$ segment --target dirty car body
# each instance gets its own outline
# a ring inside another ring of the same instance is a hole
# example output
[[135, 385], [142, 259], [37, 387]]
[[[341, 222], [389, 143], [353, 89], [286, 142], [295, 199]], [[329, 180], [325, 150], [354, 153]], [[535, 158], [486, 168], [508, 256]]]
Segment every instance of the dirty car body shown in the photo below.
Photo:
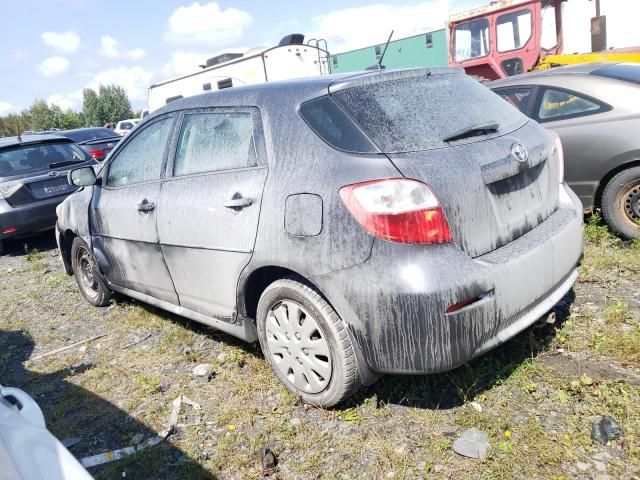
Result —
[[[58, 240], [68, 274], [74, 272], [71, 245], [79, 236], [95, 258], [97, 276], [110, 288], [224, 330], [250, 342], [259, 336], [267, 358], [283, 383], [308, 401], [323, 405], [335, 404], [347, 395], [322, 396], [321, 387], [344, 373], [338, 347], [332, 343], [319, 358], [318, 379], [297, 382], [297, 365], [275, 350], [297, 355], [295, 348], [282, 347], [292, 330], [279, 339], [283, 309], [304, 324], [315, 308], [301, 297], [281, 293], [292, 286], [305, 292], [330, 315], [331, 322], [318, 321], [313, 342], [336, 329], [340, 346], [348, 342], [347, 356], [355, 355], [358, 383], [371, 383], [381, 373], [431, 373], [453, 368], [507, 340], [550, 310], [573, 286], [582, 249], [582, 207], [562, 178], [562, 153], [558, 140], [457, 69], [416, 69], [331, 76], [231, 89], [175, 101], [148, 117], [115, 149], [95, 182], [63, 202], [58, 223]], [[113, 164], [141, 134], [162, 130], [157, 175], [133, 186], [118, 186]], [[224, 146], [200, 162], [184, 162], [207, 140]], [[229, 159], [244, 130], [249, 132], [249, 153], [238, 163]], [[233, 133], [214, 133], [229, 123], [237, 125]], [[192, 127], [200, 122], [210, 134], [201, 135]]]

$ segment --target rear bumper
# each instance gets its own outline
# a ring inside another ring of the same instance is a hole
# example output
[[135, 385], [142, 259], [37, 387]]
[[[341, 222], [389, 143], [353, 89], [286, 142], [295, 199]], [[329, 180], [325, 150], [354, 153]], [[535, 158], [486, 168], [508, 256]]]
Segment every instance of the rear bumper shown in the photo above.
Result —
[[[4, 240], [9, 238], [27, 236], [45, 230], [53, 228], [56, 222], [56, 206], [62, 202], [65, 197], [55, 197], [57, 198], [14, 207], [10, 206], [4, 199], [0, 198], [0, 240]], [[3, 234], [2, 231], [15, 226], [15, 231]]]
[[[562, 186], [559, 209], [540, 225], [508, 245], [480, 257], [471, 258], [454, 245], [410, 246], [376, 240], [370, 259], [364, 263], [347, 269], [312, 278], [350, 328], [363, 359], [373, 371], [388, 373], [429, 373], [452, 369], [504, 342], [532, 324], [554, 306], [571, 288], [577, 276], [577, 267], [582, 254], [582, 205], [573, 192]], [[451, 313], [445, 313], [450, 306], [469, 299], [477, 300]]]

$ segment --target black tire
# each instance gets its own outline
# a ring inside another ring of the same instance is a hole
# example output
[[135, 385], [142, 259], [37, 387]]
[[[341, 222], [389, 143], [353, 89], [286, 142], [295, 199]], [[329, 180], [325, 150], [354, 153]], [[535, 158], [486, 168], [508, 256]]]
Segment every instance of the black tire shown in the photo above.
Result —
[[[257, 326], [259, 341], [265, 358], [282, 384], [295, 394], [301, 397], [305, 402], [322, 407], [332, 407], [354, 394], [362, 385], [355, 351], [345, 325], [335, 311], [317, 291], [308, 285], [292, 279], [283, 279], [270, 284], [262, 294], [257, 309]], [[300, 306], [310, 314], [317, 325], [321, 335], [328, 345], [332, 370], [329, 381], [322, 391], [310, 393], [297, 387], [279, 370], [267, 340], [267, 315], [284, 302], [292, 302]]]
[[71, 249], [71, 259], [73, 272], [80, 291], [87, 301], [93, 305], [101, 307], [108, 305], [112, 294], [100, 276], [95, 258], [89, 247], [80, 237], [76, 237], [73, 241]]
[[622, 171], [615, 175], [607, 184], [603, 192], [602, 201], [602, 211], [605, 221], [616, 234], [627, 240], [640, 239], [640, 167], [634, 167]]

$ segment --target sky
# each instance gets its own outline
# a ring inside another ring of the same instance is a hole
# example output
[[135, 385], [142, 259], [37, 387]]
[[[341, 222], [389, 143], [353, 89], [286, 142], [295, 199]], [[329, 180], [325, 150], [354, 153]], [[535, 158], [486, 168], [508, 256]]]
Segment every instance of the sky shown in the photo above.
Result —
[[[307, 38], [318, 37], [327, 39], [330, 52], [336, 53], [386, 41], [390, 29], [395, 29], [394, 39], [445, 27], [448, 14], [488, 2], [488, 0], [383, 0], [379, 3], [363, 0], [326, 0], [319, 2], [245, 0], [241, 1], [134, 0], [0, 0], [0, 115], [27, 108], [37, 98], [66, 108], [81, 109], [83, 87], [97, 88], [99, 84], [116, 84], [125, 87], [135, 109], [145, 108], [148, 86], [157, 81], [196, 70], [207, 58], [226, 51], [244, 51], [253, 47], [275, 45], [283, 35], [302, 32]], [[640, 29], [635, 28], [640, 9], [638, 0], [602, 0], [604, 13], [608, 15], [608, 29], [617, 46], [640, 45]], [[568, 22], [565, 37], [566, 51], [586, 51], [589, 42], [588, 21], [594, 13], [593, 1], [587, 0], [570, 0], [565, 6], [565, 18], [568, 12], [573, 22]]]

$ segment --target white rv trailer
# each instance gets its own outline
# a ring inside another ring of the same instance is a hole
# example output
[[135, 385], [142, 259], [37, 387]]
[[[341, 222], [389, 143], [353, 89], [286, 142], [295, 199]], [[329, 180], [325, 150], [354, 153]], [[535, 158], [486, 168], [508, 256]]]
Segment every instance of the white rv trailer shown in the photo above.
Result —
[[315, 76], [328, 73], [328, 53], [324, 42], [325, 49], [319, 47], [323, 44], [313, 40], [304, 45], [304, 35], [294, 34], [283, 38], [277, 46], [269, 48], [261, 47], [250, 50], [243, 54], [223, 54], [212, 58], [196, 72], [156, 83], [148, 89], [148, 108], [151, 112], [174, 100], [210, 91], [237, 86], [254, 84], [272, 81]]

